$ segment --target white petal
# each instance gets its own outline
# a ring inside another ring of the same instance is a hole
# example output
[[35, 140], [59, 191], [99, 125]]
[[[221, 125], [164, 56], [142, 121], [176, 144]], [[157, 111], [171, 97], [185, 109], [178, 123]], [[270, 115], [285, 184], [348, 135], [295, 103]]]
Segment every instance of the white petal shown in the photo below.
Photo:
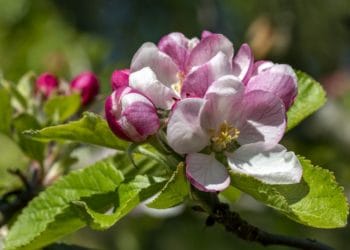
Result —
[[221, 191], [225, 189], [229, 186], [230, 182], [230, 178], [226, 169], [225, 166], [215, 159], [214, 155], [209, 155], [197, 153], [189, 154], [186, 158], [186, 174], [193, 186], [197, 188], [202, 191], [209, 192], [214, 192]]
[[244, 86], [240, 80], [236, 77], [232, 75], [227, 75], [220, 78], [211, 85], [206, 93], [205, 98], [208, 100], [204, 108], [201, 113], [201, 125], [203, 128], [216, 130], [224, 121], [230, 122], [235, 119], [238, 114], [235, 110], [236, 105], [242, 101], [244, 93]]
[[140, 70], [145, 67], [150, 67], [156, 75], [158, 80], [164, 84], [168, 86], [178, 81], [177, 74], [179, 70], [177, 66], [173, 60], [166, 54], [158, 49], [153, 43], [148, 43], [143, 44], [135, 54], [132, 60], [130, 69], [132, 73], [133, 72]]
[[179, 97], [172, 88], [165, 85], [160, 82], [151, 68], [145, 67], [138, 71], [131, 73], [129, 77], [129, 86], [139, 91], [148, 97], [153, 103], [157, 108], [170, 109], [174, 103], [174, 99], [179, 99]]
[[231, 171], [252, 176], [261, 181], [268, 184], [291, 184], [300, 182], [302, 175], [302, 168], [300, 163], [296, 156], [293, 152], [288, 152], [284, 146], [278, 144], [273, 147], [271, 147], [261, 142], [248, 144], [242, 146], [233, 153], [228, 155], [228, 161]]
[[199, 151], [209, 144], [209, 136], [203, 130], [200, 126], [199, 117], [200, 110], [201, 110], [205, 103], [205, 99], [193, 98], [187, 98], [177, 103], [169, 119], [167, 130], [167, 139], [170, 146], [177, 152], [181, 154], [192, 153]]

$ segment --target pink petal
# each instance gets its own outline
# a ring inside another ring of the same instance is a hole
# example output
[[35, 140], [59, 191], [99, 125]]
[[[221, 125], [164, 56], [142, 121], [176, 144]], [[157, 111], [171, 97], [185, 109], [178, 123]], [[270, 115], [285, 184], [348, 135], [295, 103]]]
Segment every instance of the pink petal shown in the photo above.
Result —
[[213, 34], [206, 37], [201, 40], [198, 45], [194, 48], [189, 56], [187, 64], [187, 70], [190, 71], [194, 66], [198, 66], [203, 64], [207, 62], [216, 55], [220, 52], [224, 53], [228, 58], [231, 62], [233, 55], [233, 46], [231, 42], [224, 36], [220, 34]]
[[253, 71], [252, 75], [256, 75], [259, 74], [264, 71], [270, 68], [274, 65], [274, 63], [270, 61], [260, 60], [258, 61], [256, 61], [253, 66]]
[[274, 94], [281, 98], [284, 103], [287, 110], [292, 104], [297, 94], [297, 79], [295, 74], [293, 70], [289, 65], [281, 64], [275, 64], [275, 65], [250, 78], [249, 83], [248, 81], [246, 91], [248, 92], [254, 90], [261, 90], [273, 93]]
[[215, 130], [225, 121], [231, 123], [232, 120], [236, 120], [239, 114], [236, 110], [236, 106], [242, 102], [244, 94], [244, 86], [240, 80], [236, 77], [232, 75], [227, 75], [220, 78], [213, 83], [209, 88], [205, 96], [207, 100], [203, 110], [201, 112], [201, 126], [209, 130]]
[[229, 58], [225, 54], [220, 51], [217, 55], [213, 57], [210, 61], [200, 66], [195, 68], [188, 74], [184, 80], [183, 85], [181, 90], [181, 94], [182, 98], [191, 97], [203, 97], [208, 88], [212, 83], [214, 81], [220, 77], [231, 73], [231, 64]]
[[155, 74], [148, 66], [138, 71], [131, 73], [129, 80], [129, 86], [139, 91], [149, 98], [157, 108], [165, 109], [167, 110], [171, 109], [171, 108], [174, 103], [176, 99], [179, 99], [179, 97], [172, 88], [165, 85], [160, 82], [157, 78]]
[[230, 182], [230, 178], [226, 169], [225, 166], [215, 159], [214, 155], [209, 155], [198, 153], [195, 153], [187, 155], [186, 160], [186, 174], [192, 185], [198, 189], [205, 192], [214, 192], [221, 191], [225, 189], [229, 186]]
[[233, 69], [233, 74], [235, 75], [245, 83], [250, 76], [253, 70], [254, 61], [254, 57], [252, 52], [248, 44], [243, 44], [233, 59], [232, 67]]
[[153, 43], [144, 43], [135, 54], [132, 60], [130, 69], [132, 73], [133, 72], [138, 71], [145, 67], [150, 67], [156, 75], [158, 80], [162, 83], [168, 86], [178, 81], [177, 74], [179, 70], [177, 66], [173, 60], [166, 54], [158, 49]]
[[127, 86], [128, 86], [129, 82], [130, 69], [122, 69], [120, 70], [116, 70], [112, 73], [111, 82], [113, 91], [120, 87]]
[[213, 33], [209, 31], [205, 30], [204, 30], [201, 35], [201, 39], [203, 39], [209, 36], [213, 35]]
[[249, 175], [267, 184], [291, 184], [300, 182], [302, 175], [302, 168], [298, 159], [293, 152], [288, 152], [284, 146], [278, 144], [272, 147], [261, 142], [243, 145], [232, 154], [228, 155], [228, 163], [232, 172]]
[[268, 144], [275, 145], [280, 141], [284, 133], [286, 125], [285, 110], [283, 103], [278, 97], [271, 93], [263, 91], [257, 90], [245, 94], [243, 102], [242, 101], [240, 120], [237, 124], [237, 126], [240, 131], [240, 135], [237, 141], [241, 144], [245, 144], [262, 141]]
[[160, 124], [157, 112], [151, 101], [141, 94], [129, 87], [120, 87], [107, 98], [105, 105], [106, 119], [112, 131], [119, 137], [126, 140], [139, 142], [144, 140], [149, 136], [156, 133], [158, 131]]
[[173, 60], [178, 66], [181, 71], [185, 71], [185, 65], [187, 58], [189, 54], [189, 39], [185, 37], [182, 33], [177, 32], [173, 32], [161, 38], [161, 39], [158, 44], [158, 48], [165, 53], [170, 56]]
[[205, 103], [205, 99], [193, 98], [187, 98], [176, 103], [176, 105], [173, 110], [169, 119], [167, 130], [167, 140], [169, 145], [178, 153], [182, 154], [198, 152], [199, 151], [209, 144], [209, 136], [205, 133], [200, 126], [199, 115], [200, 111], [203, 107]]

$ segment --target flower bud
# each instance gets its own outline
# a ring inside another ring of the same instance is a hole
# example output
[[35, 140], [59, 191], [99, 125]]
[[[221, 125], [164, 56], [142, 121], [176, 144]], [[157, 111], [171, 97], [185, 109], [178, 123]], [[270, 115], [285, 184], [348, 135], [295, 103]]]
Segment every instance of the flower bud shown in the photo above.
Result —
[[111, 129], [119, 138], [130, 141], [139, 142], [146, 140], [147, 137], [156, 133], [160, 127], [160, 123], [155, 106], [153, 104], [149, 99], [137, 91], [127, 86], [121, 87], [114, 91], [107, 99], [105, 105], [105, 112], [107, 121]]
[[42, 74], [37, 78], [36, 83], [36, 92], [42, 93], [47, 99], [58, 87], [59, 83], [59, 82], [56, 76], [47, 72]]
[[129, 77], [130, 71], [129, 69], [123, 69], [121, 70], [115, 70], [112, 74], [111, 81], [112, 89], [115, 90], [120, 87], [124, 86], [128, 86], [129, 81]]
[[95, 97], [98, 94], [99, 90], [99, 82], [95, 74], [91, 72], [83, 72], [74, 78], [70, 84], [70, 88], [74, 91], [76, 91], [80, 92], [82, 100], [82, 105], [86, 105], [90, 103]]

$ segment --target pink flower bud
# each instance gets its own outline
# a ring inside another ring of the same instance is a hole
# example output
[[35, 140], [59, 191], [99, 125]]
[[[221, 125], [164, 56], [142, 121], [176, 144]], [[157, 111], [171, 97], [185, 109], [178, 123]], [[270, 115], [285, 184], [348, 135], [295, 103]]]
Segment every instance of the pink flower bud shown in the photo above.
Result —
[[70, 84], [70, 87], [72, 90], [80, 92], [82, 100], [82, 105], [86, 105], [92, 101], [98, 93], [99, 91], [99, 82], [95, 74], [91, 72], [83, 72], [74, 78]]
[[144, 141], [147, 137], [156, 133], [160, 127], [160, 123], [156, 109], [151, 101], [146, 97], [137, 91], [127, 86], [121, 87], [114, 91], [107, 99], [105, 105], [105, 110], [106, 118], [110, 128], [116, 135], [122, 139], [130, 141], [139, 142]]
[[36, 83], [36, 92], [40, 92], [41, 93], [47, 98], [58, 88], [59, 82], [55, 75], [48, 73], [43, 73], [37, 78]]
[[124, 86], [128, 86], [129, 81], [129, 77], [130, 71], [129, 69], [123, 69], [121, 70], [115, 70], [112, 74], [111, 81], [112, 89], [115, 90], [120, 87]]

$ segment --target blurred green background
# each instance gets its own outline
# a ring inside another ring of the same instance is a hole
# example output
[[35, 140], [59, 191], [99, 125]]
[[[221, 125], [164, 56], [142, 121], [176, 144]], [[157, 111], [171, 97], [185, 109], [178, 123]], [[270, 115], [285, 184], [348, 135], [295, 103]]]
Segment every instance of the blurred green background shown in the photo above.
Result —
[[[106, 95], [110, 90], [109, 79], [114, 68], [128, 68], [133, 54], [144, 41], [156, 42], [164, 35], [173, 31], [183, 32], [187, 37], [200, 36], [201, 31], [205, 29], [226, 35], [233, 41], [236, 51], [242, 42], [249, 42], [257, 58], [271, 59], [277, 62], [290, 64], [295, 68], [307, 72], [322, 83], [328, 93], [328, 103], [315, 115], [305, 121], [297, 128], [287, 134], [283, 142], [288, 148], [310, 159], [316, 164], [334, 171], [338, 182], [345, 187], [346, 196], [350, 196], [350, 0], [267, 0], [263, 1], [255, 0], [248, 1], [242, 0], [130, 0], [126, 1], [110, 0], [71, 1], [67, 0], [16, 0], [12, 1], [0, 0], [0, 70], [6, 79], [17, 81], [19, 77], [29, 70], [33, 70], [37, 73], [49, 71], [69, 80], [81, 71], [90, 69], [98, 74], [103, 85], [102, 92]], [[266, 249], [254, 243], [243, 242], [234, 236], [227, 233], [219, 226], [205, 227], [205, 218], [187, 208], [166, 215], [152, 214], [141, 208], [106, 232], [95, 232], [85, 229], [67, 238], [63, 241], [96, 249], [144, 250], [179, 249], [189, 250], [230, 249]], [[349, 249], [350, 239], [350, 228], [330, 230], [313, 229], [292, 222], [268, 208], [243, 195], [233, 207], [252, 223], [272, 232], [319, 239], [339, 249]], [[281, 247], [269, 247], [268, 249], [288, 249]]]

